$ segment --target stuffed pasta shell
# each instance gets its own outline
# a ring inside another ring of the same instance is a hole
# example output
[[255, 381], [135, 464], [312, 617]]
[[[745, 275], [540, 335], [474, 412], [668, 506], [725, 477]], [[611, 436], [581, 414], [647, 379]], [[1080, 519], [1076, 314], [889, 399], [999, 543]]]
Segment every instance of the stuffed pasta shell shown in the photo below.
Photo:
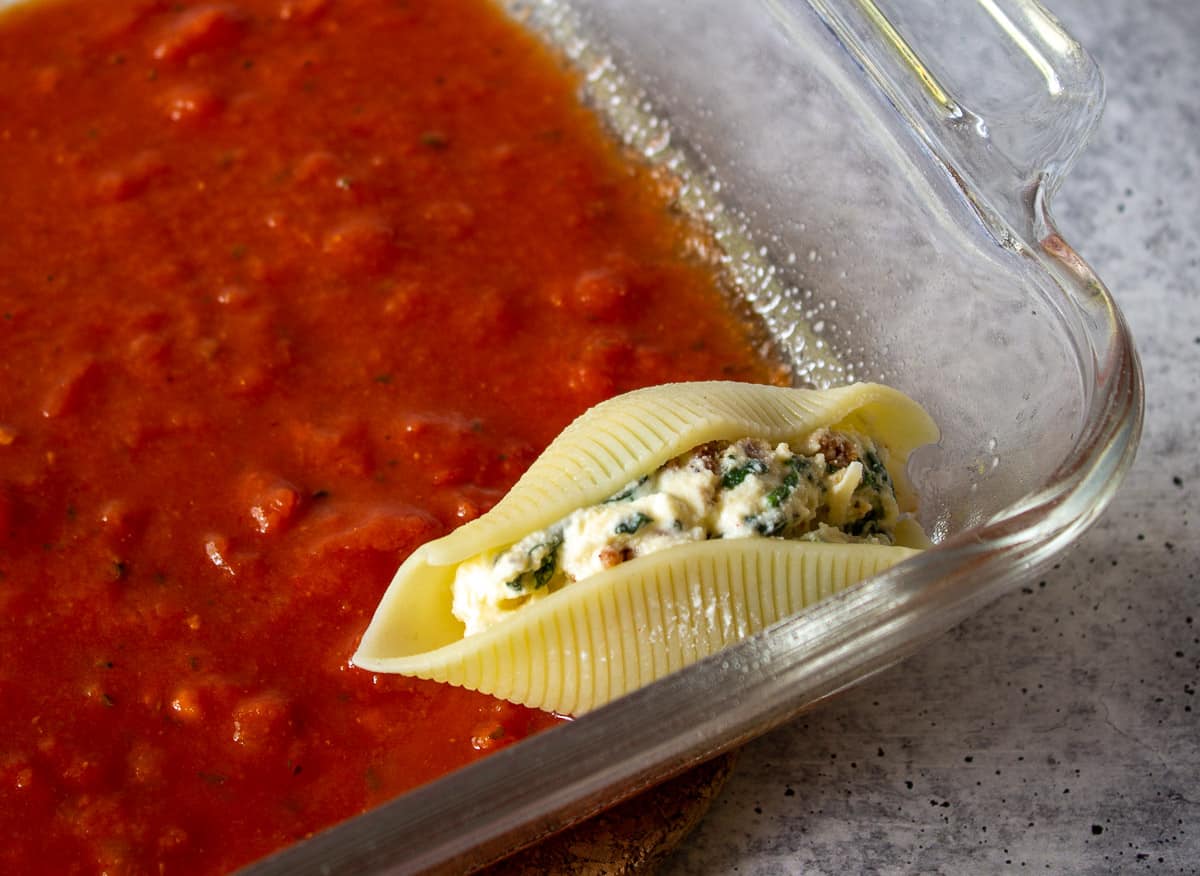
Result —
[[362, 668], [444, 681], [562, 714], [580, 714], [742, 639], [910, 556], [927, 542], [911, 515], [916, 502], [904, 468], [915, 447], [938, 440], [937, 428], [920, 406], [899, 392], [880, 385], [861, 384], [821, 391], [719, 382], [658, 385], [598, 404], [567, 427], [490, 513], [415, 551], [396, 573], [352, 660]]

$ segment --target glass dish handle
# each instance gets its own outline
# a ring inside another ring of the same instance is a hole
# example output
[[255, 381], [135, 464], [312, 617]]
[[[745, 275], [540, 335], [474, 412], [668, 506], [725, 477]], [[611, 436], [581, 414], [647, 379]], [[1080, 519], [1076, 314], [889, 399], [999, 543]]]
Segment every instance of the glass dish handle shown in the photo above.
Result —
[[[889, 101], [904, 116], [953, 175], [962, 178], [962, 187], [981, 210], [994, 209], [1007, 224], [1031, 245], [1047, 234], [1034, 204], [1051, 196], [1101, 118], [1105, 89], [1098, 67], [1084, 49], [1037, 0], [977, 0], [961, 3], [919, 2], [904, 0], [806, 0], [880, 87]], [[763, 0], [779, 18], [791, 0]]]
[[[1101, 118], [1105, 89], [1098, 65], [1038, 0], [979, 0], [949, 3], [932, 0], [805, 0], [939, 161], [1001, 245], [1042, 261], [1061, 282], [1063, 317], [1072, 324], [1091, 407], [1079, 432], [1078, 451], [1057, 474], [1052, 484], [990, 520], [991, 527], [969, 537], [1039, 541], [1052, 544], [1085, 527], [1099, 512], [1131, 462], [1141, 431], [1144, 395], [1140, 365], [1127, 326], [1109, 291], [1053, 226], [1048, 203]], [[763, 0], [777, 17], [792, 0]]]

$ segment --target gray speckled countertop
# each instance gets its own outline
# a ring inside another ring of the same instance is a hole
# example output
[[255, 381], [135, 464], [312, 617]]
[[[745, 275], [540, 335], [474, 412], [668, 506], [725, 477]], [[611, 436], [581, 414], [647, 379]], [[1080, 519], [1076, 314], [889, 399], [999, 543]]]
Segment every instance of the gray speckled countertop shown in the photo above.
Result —
[[746, 747], [731, 781], [701, 826], [663, 868], [663, 874], [728, 873], [1200, 872], [1200, 509], [1200, 4], [1192, 0], [1048, 0], [1059, 18], [1097, 58], [1105, 74], [1109, 95], [1104, 120], [1053, 205], [1060, 229], [1114, 291], [1138, 341], [1147, 385], [1146, 432], [1134, 468], [1104, 517], [1046, 577], [1004, 598], [912, 659]]

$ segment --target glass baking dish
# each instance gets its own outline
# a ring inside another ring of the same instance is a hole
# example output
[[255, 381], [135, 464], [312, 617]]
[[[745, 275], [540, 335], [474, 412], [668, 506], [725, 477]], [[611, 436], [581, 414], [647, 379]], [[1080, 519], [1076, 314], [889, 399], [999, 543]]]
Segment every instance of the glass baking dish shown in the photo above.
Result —
[[916, 453], [910, 468], [936, 548], [688, 669], [408, 794], [246, 869], [247, 874], [459, 872], [483, 865], [771, 728], [906, 656], [1049, 563], [1098, 516], [1131, 462], [1140, 433], [1143, 397], [1139, 364], [1123, 318], [1103, 284], [1054, 229], [1048, 202], [1099, 117], [1104, 91], [1095, 63], [1041, 6], [1031, 0], [982, 0], [953, 4], [925, 0], [591, 1], [576, 8], [546, 0], [507, 4], [581, 68], [583, 92], [633, 147], [683, 178], [682, 202], [711, 222], [738, 294], [769, 328], [775, 345], [796, 363], [796, 382], [822, 384], [862, 378], [886, 381], [923, 402], [942, 428], [942, 442]]

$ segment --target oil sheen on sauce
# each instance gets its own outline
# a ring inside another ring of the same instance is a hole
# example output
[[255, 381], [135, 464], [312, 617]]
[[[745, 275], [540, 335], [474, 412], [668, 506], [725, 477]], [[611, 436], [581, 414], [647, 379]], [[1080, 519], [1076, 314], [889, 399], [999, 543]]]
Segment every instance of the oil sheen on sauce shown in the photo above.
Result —
[[347, 661], [393, 571], [414, 547], [488, 510], [558, 430], [589, 405], [620, 391], [673, 379], [771, 379], [693, 244], [695, 236], [651, 171], [628, 160], [576, 98], [576, 81], [555, 56], [483, 0], [239, 0], [224, 3], [48, 0], [0, 14], [0, 447], [0, 872], [214, 873], [228, 871], [560, 720], [443, 685], [361, 672]]

